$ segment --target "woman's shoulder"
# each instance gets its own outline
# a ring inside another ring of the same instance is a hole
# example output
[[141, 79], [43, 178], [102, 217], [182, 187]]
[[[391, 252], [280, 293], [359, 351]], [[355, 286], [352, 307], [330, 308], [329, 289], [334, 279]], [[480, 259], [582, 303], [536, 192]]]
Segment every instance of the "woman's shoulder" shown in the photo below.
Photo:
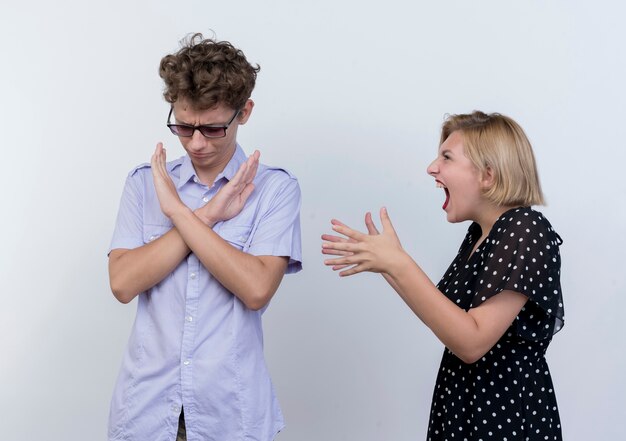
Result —
[[542, 224], [549, 223], [542, 213], [530, 207], [517, 207], [508, 210], [503, 213], [498, 220], [503, 224], [517, 225]]
[[[518, 233], [523, 236], [528, 235], [543, 237], [547, 239], [555, 239], [558, 237], [551, 224], [545, 216], [541, 212], [529, 207], [517, 207], [509, 210], [503, 213], [494, 225], [495, 232], [500, 234], [507, 233]], [[557, 239], [560, 241], [560, 237]]]

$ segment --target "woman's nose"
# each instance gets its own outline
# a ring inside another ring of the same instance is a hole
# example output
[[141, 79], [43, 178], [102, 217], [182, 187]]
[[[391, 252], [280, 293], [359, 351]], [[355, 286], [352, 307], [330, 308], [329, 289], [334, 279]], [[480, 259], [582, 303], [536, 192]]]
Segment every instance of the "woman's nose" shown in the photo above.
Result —
[[438, 173], [438, 169], [437, 160], [434, 160], [427, 168], [427, 174], [433, 176]]

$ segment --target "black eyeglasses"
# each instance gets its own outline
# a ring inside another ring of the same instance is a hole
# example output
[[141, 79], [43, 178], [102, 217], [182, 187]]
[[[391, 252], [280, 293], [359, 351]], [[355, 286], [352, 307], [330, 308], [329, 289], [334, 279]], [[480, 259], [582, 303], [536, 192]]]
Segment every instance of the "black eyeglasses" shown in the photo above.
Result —
[[195, 131], [198, 130], [204, 137], [211, 138], [221, 138], [226, 136], [226, 131], [235, 119], [241, 110], [237, 110], [231, 119], [224, 125], [197, 125], [197, 126], [182, 124], [174, 124], [170, 123], [171, 116], [173, 112], [173, 107], [171, 107], [167, 121], [167, 125], [173, 134], [182, 137], [192, 137]]

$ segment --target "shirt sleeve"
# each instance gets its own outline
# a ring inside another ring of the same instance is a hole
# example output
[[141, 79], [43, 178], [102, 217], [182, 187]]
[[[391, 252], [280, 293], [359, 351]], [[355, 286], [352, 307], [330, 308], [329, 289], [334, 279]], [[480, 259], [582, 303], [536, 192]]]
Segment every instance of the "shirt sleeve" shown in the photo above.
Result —
[[112, 250], [120, 248], [125, 249], [133, 249], [143, 245], [143, 194], [140, 173], [136, 173], [134, 169], [127, 177], [122, 194], [115, 227], [108, 253]]
[[521, 293], [529, 299], [516, 319], [515, 324], [518, 334], [525, 338], [536, 340], [548, 338], [560, 330], [563, 324], [563, 305], [560, 281], [560, 256], [559, 247], [562, 242], [547, 220], [538, 212], [528, 209], [520, 209], [509, 214], [493, 228], [499, 228], [498, 234], [493, 236], [490, 243], [485, 243], [484, 256], [480, 275], [476, 284], [476, 291], [470, 307], [477, 307], [489, 298], [504, 290], [509, 290]]
[[247, 252], [254, 255], [268, 255], [290, 257], [286, 273], [294, 273], [302, 270], [302, 263], [300, 217], [301, 193], [297, 180], [284, 172], [279, 170], [280, 175], [288, 178], [282, 179], [275, 183], [277, 189], [266, 206], [251, 235]]

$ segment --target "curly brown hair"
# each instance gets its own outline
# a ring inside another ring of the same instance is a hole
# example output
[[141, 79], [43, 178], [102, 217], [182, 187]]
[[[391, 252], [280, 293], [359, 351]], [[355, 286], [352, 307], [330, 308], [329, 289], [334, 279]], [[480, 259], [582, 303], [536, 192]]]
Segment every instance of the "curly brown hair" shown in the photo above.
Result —
[[249, 63], [242, 51], [234, 47], [230, 42], [204, 38], [201, 33], [196, 33], [187, 37], [181, 41], [181, 48], [177, 53], [166, 55], [160, 62], [159, 75], [166, 82], [163, 95], [166, 101], [172, 104], [181, 99], [187, 100], [191, 106], [198, 110], [210, 109], [219, 104], [224, 104], [234, 109], [241, 109], [249, 98], [254, 88], [257, 74], [261, 70], [258, 65], [254, 66]]

